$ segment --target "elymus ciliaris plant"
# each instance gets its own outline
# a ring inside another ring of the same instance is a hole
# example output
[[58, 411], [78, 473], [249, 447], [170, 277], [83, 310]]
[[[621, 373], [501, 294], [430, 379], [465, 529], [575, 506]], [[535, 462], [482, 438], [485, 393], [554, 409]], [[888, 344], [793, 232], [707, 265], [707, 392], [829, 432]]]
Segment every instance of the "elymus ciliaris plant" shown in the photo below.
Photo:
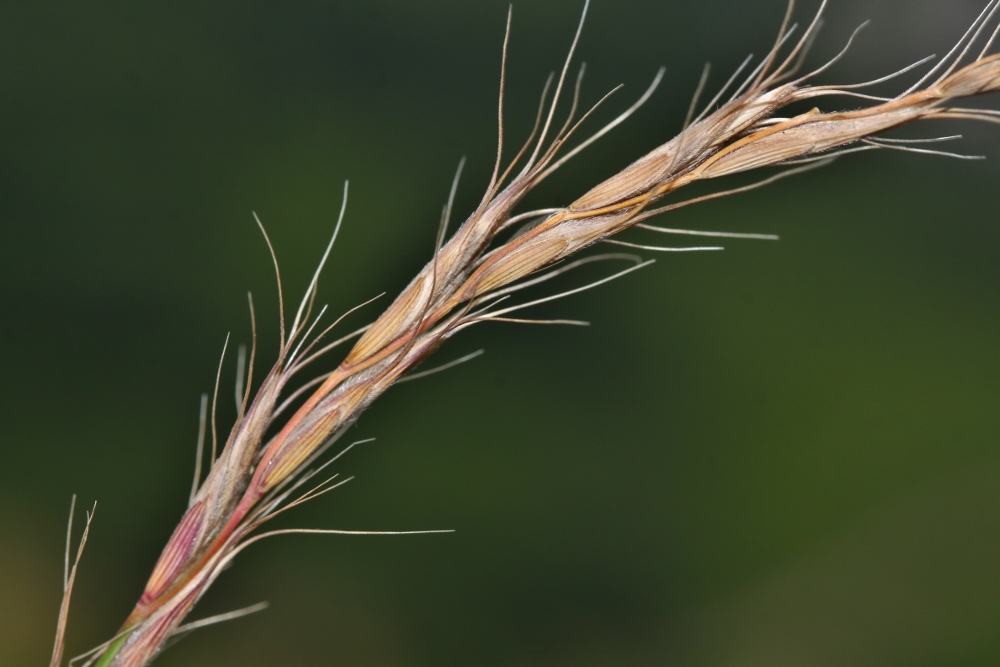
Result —
[[[453, 234], [448, 233], [455, 187], [443, 212], [433, 257], [373, 323], [328, 343], [328, 337], [344, 316], [328, 324], [324, 309], [314, 315], [319, 278], [345, 215], [348, 187], [334, 233], [299, 305], [286, 321], [278, 262], [280, 349], [271, 367], [255, 386], [256, 346], [251, 347], [238, 415], [219, 452], [215, 445], [214, 398], [209, 421], [204, 400], [201, 424], [212, 424], [211, 460], [204, 478], [198, 464], [187, 510], [163, 550], [136, 605], [114, 637], [70, 663], [108, 667], [136, 667], [149, 664], [172, 636], [203, 623], [185, 624], [186, 617], [226, 566], [246, 547], [266, 537], [296, 531], [259, 531], [274, 516], [337, 487], [320, 475], [337, 457], [323, 459], [340, 436], [377, 397], [403, 378], [450, 337], [481, 322], [574, 322], [524, 319], [523, 310], [626, 274], [652, 263], [622, 252], [575, 257], [592, 246], [605, 244], [652, 252], [710, 250], [706, 247], [654, 247], [619, 240], [618, 235], [634, 226], [667, 233], [723, 237], [740, 235], [679, 230], [649, 225], [648, 220], [677, 208], [757, 187], [823, 164], [843, 153], [880, 149], [938, 153], [921, 145], [935, 139], [911, 141], [881, 137], [885, 132], [920, 120], [958, 119], [1000, 122], [1000, 112], [963, 107], [961, 99], [1000, 90], [1000, 55], [988, 55], [1000, 26], [993, 27], [1000, 0], [992, 0], [944, 58], [923, 60], [874, 81], [845, 85], [820, 85], [813, 82], [848, 50], [851, 41], [835, 59], [811, 71], [803, 65], [826, 2], [800, 35], [791, 22], [795, 3], [791, 2], [773, 48], [758, 62], [746, 59], [706, 103], [698, 104], [708, 77], [703, 76], [681, 132], [563, 207], [518, 211], [518, 205], [535, 186], [625, 120], [654, 93], [664, 71], [633, 104], [606, 126], [579, 140], [592, 109], [578, 114], [583, 67], [572, 87], [568, 78], [583, 18], [558, 77], [551, 76], [542, 93], [534, 129], [510, 159], [505, 160], [503, 91], [507, 44], [505, 37], [500, 75], [499, 134], [494, 170], [480, 202]], [[599, 259], [625, 261], [629, 266], [595, 283], [533, 301], [518, 302], [518, 292]], [[753, 185], [680, 200], [667, 199], [685, 185], [766, 167], [784, 168]], [[86, 530], [72, 568], [67, 550], [63, 600], [51, 666], [61, 665], [69, 601]], [[786, 117], [781, 112], [795, 103], [833, 97], [860, 100], [867, 106], [848, 111], [809, 110]], [[865, 88], [912, 72], [922, 72], [917, 81], [891, 99], [865, 94]], [[318, 371], [330, 351], [356, 338], [354, 345], [333, 371]], [[556, 119], [567, 89], [573, 87], [567, 111]]]

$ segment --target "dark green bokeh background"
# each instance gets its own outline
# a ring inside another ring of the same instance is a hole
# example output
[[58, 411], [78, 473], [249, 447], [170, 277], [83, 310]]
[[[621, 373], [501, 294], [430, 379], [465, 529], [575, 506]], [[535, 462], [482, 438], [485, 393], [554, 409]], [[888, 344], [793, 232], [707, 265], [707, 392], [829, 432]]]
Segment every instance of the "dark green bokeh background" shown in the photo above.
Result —
[[[992, 156], [986, 163], [891, 153], [851, 156], [826, 169], [751, 194], [678, 212], [670, 226], [779, 233], [782, 242], [730, 242], [725, 253], [661, 256], [657, 265], [608, 286], [537, 309], [538, 315], [589, 319], [590, 329], [485, 326], [461, 336], [437, 355], [442, 362], [483, 346], [488, 354], [463, 367], [392, 391], [364, 416], [350, 437], [379, 439], [346, 456], [337, 469], [354, 482], [289, 516], [283, 525], [361, 529], [455, 528], [454, 535], [393, 538], [288, 537], [249, 550], [204, 600], [196, 617], [268, 600], [273, 607], [256, 617], [199, 632], [163, 655], [160, 665], [392, 665], [965, 666], [1000, 662], [1000, 298], [1000, 225], [996, 213], [1000, 136], [995, 127], [944, 125], [914, 129], [910, 134], [965, 132], [964, 151]], [[345, 177], [353, 188], [345, 227], [320, 289], [335, 313], [384, 291], [397, 292], [430, 255], [438, 214], [459, 156], [470, 156], [456, 207], [462, 217], [476, 204], [492, 164], [497, 77], [506, 1], [278, 2], [0, 3], [0, 402], [3, 484], [0, 488], [0, 665], [44, 665], [59, 603], [64, 523], [71, 493], [100, 502], [71, 614], [70, 655], [109, 637], [128, 612], [183, 506], [190, 481], [199, 393], [210, 388], [225, 332], [247, 341], [246, 289], [256, 296], [266, 363], [276, 347], [276, 297], [269, 260], [249, 213], [256, 209], [270, 228], [290, 294], [300, 294], [331, 230]], [[764, 53], [783, 12], [782, 1], [596, 0], [579, 52], [590, 66], [584, 100], [626, 83], [592, 128], [634, 100], [662, 62], [669, 67], [662, 89], [644, 109], [533, 195], [536, 206], [563, 204], [677, 131], [704, 60], [713, 60], [718, 85], [748, 52]], [[837, 0], [811, 59], [816, 64], [837, 51], [860, 20], [875, 23], [826, 82], [870, 79], [949, 46], [984, 0]], [[543, 79], [565, 53], [581, 2], [531, 0], [516, 5], [507, 101], [510, 146], [526, 134]], [[232, 416], [230, 362], [222, 398], [223, 423]], [[562, 285], [602, 275], [599, 267]]]

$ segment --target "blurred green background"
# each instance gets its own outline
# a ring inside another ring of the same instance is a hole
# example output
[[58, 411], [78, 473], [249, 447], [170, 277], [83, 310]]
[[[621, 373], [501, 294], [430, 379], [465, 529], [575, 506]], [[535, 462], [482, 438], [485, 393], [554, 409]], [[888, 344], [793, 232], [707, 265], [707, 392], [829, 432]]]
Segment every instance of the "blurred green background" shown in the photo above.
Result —
[[[337, 470], [355, 481], [286, 517], [282, 525], [355, 529], [457, 529], [452, 535], [405, 537], [287, 537], [251, 548], [204, 599], [195, 618], [267, 600], [272, 608], [248, 619], [198, 632], [164, 654], [157, 665], [814, 666], [969, 666], [1000, 663], [1000, 222], [997, 218], [1000, 135], [997, 128], [947, 123], [907, 130], [907, 136], [965, 133], [961, 151], [990, 155], [985, 163], [894, 153], [862, 154], [758, 192], [681, 211], [664, 225], [781, 234], [781, 242], [730, 241], [725, 252], [660, 256], [654, 267], [532, 313], [591, 320], [590, 329], [487, 326], [467, 332], [437, 353], [437, 364], [485, 347], [486, 355], [460, 368], [390, 391], [347, 437], [378, 439], [345, 456]], [[301, 294], [333, 226], [345, 177], [352, 181], [345, 227], [321, 286], [321, 300], [338, 313], [383, 291], [397, 292], [431, 254], [438, 214], [460, 156], [470, 159], [456, 203], [461, 218], [477, 203], [492, 166], [499, 56], [507, 3], [502, 0], [283, 2], [0, 3], [0, 399], [4, 482], [0, 488], [0, 665], [45, 665], [59, 601], [65, 519], [71, 494], [100, 504], [73, 601], [67, 651], [72, 656], [109, 637], [130, 610], [160, 549], [184, 508], [193, 460], [199, 393], [210, 389], [224, 336], [249, 339], [245, 291], [256, 295], [265, 365], [276, 350], [276, 295], [268, 255], [249, 214], [256, 209], [272, 233], [290, 295]], [[639, 113], [532, 194], [530, 205], [562, 205], [677, 132], [704, 61], [713, 61], [717, 87], [748, 52], [765, 53], [783, 13], [782, 0], [595, 0], [579, 51], [589, 65], [584, 101], [626, 84], [589, 127], [596, 128], [636, 98], [662, 63], [669, 67], [661, 90]], [[984, 4], [984, 0], [836, 0], [810, 61], [817, 65], [839, 50], [856, 24], [874, 19], [850, 56], [823, 77], [828, 83], [867, 80], [949, 47]], [[530, 0], [515, 5], [507, 105], [509, 147], [526, 135], [545, 75], [562, 63], [582, 2]], [[232, 417], [230, 356], [221, 400], [223, 424]], [[570, 287], [609, 270], [595, 266], [561, 283]], [[824, 109], [855, 107], [856, 100], [824, 100]], [[633, 231], [629, 240], [656, 244], [664, 238]]]

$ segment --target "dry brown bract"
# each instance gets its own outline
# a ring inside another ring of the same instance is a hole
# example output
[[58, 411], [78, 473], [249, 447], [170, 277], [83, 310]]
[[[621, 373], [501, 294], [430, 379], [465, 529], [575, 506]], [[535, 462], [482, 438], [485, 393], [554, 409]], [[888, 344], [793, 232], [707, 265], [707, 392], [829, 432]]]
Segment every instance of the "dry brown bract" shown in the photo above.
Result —
[[[652, 93], [663, 73], [631, 108], [587, 140], [565, 153], [563, 149], [590, 112], [576, 120], [582, 67], [568, 116], [555, 134], [554, 118], [576, 44], [575, 38], [549, 104], [545, 105], [553, 78], [547, 83], [533, 132], [507, 168], [501, 172], [503, 145], [503, 68], [501, 72], [498, 149], [494, 173], [479, 206], [445, 243], [452, 198], [445, 209], [433, 258], [373, 324], [337, 342], [319, 347], [333, 325], [318, 335], [312, 333], [323, 313], [311, 319], [319, 275], [318, 269], [286, 333], [282, 306], [280, 354], [251, 401], [253, 352], [239, 415], [218, 458], [213, 451], [211, 468], [156, 565], [141, 598], [117, 638], [92, 653], [89, 664], [135, 667], [149, 663], [224, 567], [249, 543], [281, 531], [248, 536], [275, 514], [330, 490], [338, 483], [330, 479], [303, 493], [299, 490], [320, 471], [304, 473], [368, 405], [452, 335], [478, 321], [519, 320], [510, 314], [549, 299], [499, 307], [512, 293], [597, 258], [588, 258], [538, 273], [599, 242], [634, 245], [609, 238], [673, 208], [747, 189], [741, 188], [655, 208], [655, 203], [686, 184], [764, 167], [803, 165], [848, 151], [888, 148], [932, 152], [897, 140], [872, 138], [894, 128], [925, 118], [957, 118], [998, 122], [998, 112], [955, 107], [955, 100], [1000, 89], [1000, 56], [986, 56], [996, 31], [971, 63], [968, 58], [1000, 6], [1000, 0], [992, 0], [952, 51], [906, 92], [888, 100], [856, 91], [907, 72], [926, 61], [876, 81], [850, 86], [808, 86], [809, 81], [833, 63], [800, 77], [796, 74], [824, 7], [796, 43], [792, 41], [791, 5], [773, 49], [757, 67], [744, 75], [749, 58], [697, 117], [694, 113], [697, 96], [683, 131], [564, 208], [513, 214], [526, 194], [556, 169], [629, 116]], [[360, 339], [335, 371], [307, 383], [280, 402], [296, 373], [341, 343], [361, 333]], [[857, 111], [824, 113], [816, 109], [785, 119], [775, 114], [792, 103], [835, 95], [859, 97], [879, 103]], [[313, 392], [269, 441], [264, 437], [284, 409], [309, 389]], [[500, 234], [525, 221], [531, 221], [508, 241], [498, 242]], [[633, 265], [609, 279], [646, 265], [633, 257]], [[795, 166], [762, 183], [803, 170]], [[692, 250], [701, 248], [650, 248], [656, 250]]]

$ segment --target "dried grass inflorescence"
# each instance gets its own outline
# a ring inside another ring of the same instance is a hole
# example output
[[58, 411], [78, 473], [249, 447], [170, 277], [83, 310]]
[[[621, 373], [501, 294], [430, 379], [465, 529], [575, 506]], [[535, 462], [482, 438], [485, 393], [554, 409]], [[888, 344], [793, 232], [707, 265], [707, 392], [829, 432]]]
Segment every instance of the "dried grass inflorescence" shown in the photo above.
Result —
[[[336, 231], [287, 331], [282, 302], [280, 355], [251, 399], [255, 350], [251, 353], [238, 416], [220, 452], [216, 457], [213, 407], [212, 466], [203, 482], [197, 473], [189, 507], [158, 560], [143, 593], [118, 636], [85, 656], [89, 664], [130, 667], [148, 664], [171, 636], [188, 627], [180, 624], [225, 566], [251, 542], [286, 531], [251, 534], [277, 514], [329, 491], [339, 484], [335, 477], [302, 491], [331, 461], [309, 471], [364, 409], [454, 334], [476, 323], [490, 321], [534, 321], [511, 316], [517, 311], [563, 295], [501, 307], [512, 294], [591, 261], [623, 258], [633, 264], [599, 283], [648, 265], [636, 257], [619, 253], [594, 256], [555, 266], [578, 252], [601, 242], [654, 250], [675, 251], [710, 249], [637, 246], [611, 237], [637, 225], [658, 231], [716, 236], [759, 236], [674, 230], [644, 225], [645, 220], [673, 209], [769, 183], [846, 152], [886, 148], [936, 153], [903, 140], [876, 138], [884, 132], [918, 120], [952, 118], [1000, 122], [1000, 112], [956, 106], [957, 99], [1000, 90], [1000, 55], [987, 55], [997, 30], [984, 39], [1000, 1], [992, 0], [954, 48], [905, 92], [894, 98], [875, 97], [858, 91], [916, 69], [930, 58], [870, 83], [839, 86], [812, 86], [808, 83], [843, 55], [806, 75], [798, 73], [826, 2], [798, 40], [793, 40], [792, 2], [772, 51], [748, 73], [749, 58], [697, 115], [697, 94], [682, 132], [563, 208], [513, 213], [526, 194], [563, 164], [623, 121], [650, 96], [662, 77], [662, 70], [639, 100], [612, 122], [570, 150], [564, 149], [593, 109], [577, 117], [582, 67], [567, 116], [556, 131], [555, 117], [583, 20], [558, 78], [549, 77], [532, 133], [507, 167], [503, 169], [503, 66], [501, 70], [498, 147], [494, 171], [480, 204], [450, 238], [445, 240], [455, 187], [444, 210], [433, 258], [375, 322], [333, 343], [321, 344], [342, 318], [314, 335], [324, 312], [312, 318], [320, 273], [336, 238]], [[787, 169], [754, 185], [660, 206], [655, 204], [686, 184], [775, 165]], [[859, 110], [825, 113], [815, 109], [784, 119], [778, 112], [794, 103], [829, 96], [848, 96], [876, 102]], [[287, 392], [302, 370], [336, 347], [358, 336], [359, 340], [336, 369]], [[312, 392], [269, 440], [267, 435], [287, 408], [308, 391]], [[507, 241], [498, 239], [523, 224]]]

